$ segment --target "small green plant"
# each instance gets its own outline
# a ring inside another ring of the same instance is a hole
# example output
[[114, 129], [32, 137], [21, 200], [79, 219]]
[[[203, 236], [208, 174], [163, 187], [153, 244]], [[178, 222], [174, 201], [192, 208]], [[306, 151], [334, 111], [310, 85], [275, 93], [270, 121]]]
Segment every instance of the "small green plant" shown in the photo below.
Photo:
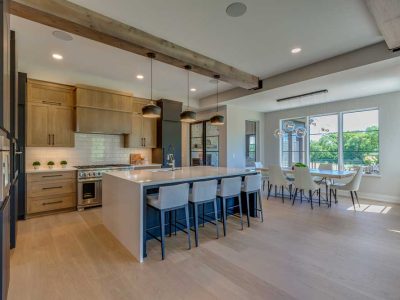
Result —
[[46, 164], [49, 166], [53, 166], [56, 164], [52, 161], [50, 161]]
[[297, 164], [296, 162], [294, 166], [297, 167], [306, 167], [308, 166], [303, 163], [298, 162]]
[[65, 160], [62, 160], [60, 163], [60, 165], [66, 165], [69, 163]]
[[39, 167], [41, 164], [39, 161], [35, 161], [31, 164], [35, 167]]

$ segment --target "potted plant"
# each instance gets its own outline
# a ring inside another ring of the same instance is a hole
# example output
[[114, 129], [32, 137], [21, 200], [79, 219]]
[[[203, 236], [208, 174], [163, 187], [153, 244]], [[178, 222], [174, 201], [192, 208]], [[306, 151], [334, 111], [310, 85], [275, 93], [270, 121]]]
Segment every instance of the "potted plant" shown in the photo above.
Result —
[[40, 164], [41, 165], [39, 161], [34, 161], [32, 164], [34, 169], [36, 170], [40, 168]]
[[66, 168], [66, 167], [68, 163], [66, 160], [62, 160], [60, 163], [60, 164], [62, 168]]
[[303, 168], [308, 166], [307, 165], [303, 163], [297, 162], [299, 163], [295, 163], [292, 167], [292, 169], [293, 171], [295, 167]]
[[47, 164], [49, 168], [49, 169], [53, 169], [53, 168], [55, 164], [53, 161], [49, 161]]

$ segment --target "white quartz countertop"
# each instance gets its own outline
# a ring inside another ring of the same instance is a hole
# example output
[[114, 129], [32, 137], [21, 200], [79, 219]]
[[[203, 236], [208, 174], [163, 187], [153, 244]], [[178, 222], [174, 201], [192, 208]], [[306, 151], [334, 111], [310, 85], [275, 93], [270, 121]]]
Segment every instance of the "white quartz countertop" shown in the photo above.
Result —
[[230, 176], [249, 174], [255, 173], [255, 171], [236, 168], [217, 167], [201, 166], [194, 167], [184, 167], [173, 171], [169, 169], [134, 170], [126, 171], [111, 171], [104, 174], [109, 175], [133, 182], [144, 186], [151, 185], [164, 184], [196, 180], [216, 178]]
[[153, 164], [146, 164], [132, 165], [134, 164], [130, 165], [135, 168], [149, 168], [153, 167], [157, 168], [161, 168], [161, 164], [155, 164], [151, 163]]
[[76, 171], [77, 169], [73, 167], [69, 167], [63, 168], [59, 167], [55, 167], [52, 169], [50, 169], [46, 166], [41, 166], [40, 168], [36, 170], [32, 168], [26, 169], [26, 173], [37, 173], [54, 172], [61, 172], [72, 171]]

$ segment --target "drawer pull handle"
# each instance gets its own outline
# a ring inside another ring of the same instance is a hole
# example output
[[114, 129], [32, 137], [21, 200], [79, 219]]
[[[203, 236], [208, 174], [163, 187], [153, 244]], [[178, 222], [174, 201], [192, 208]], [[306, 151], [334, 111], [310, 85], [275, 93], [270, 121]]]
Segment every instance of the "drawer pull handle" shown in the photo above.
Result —
[[43, 104], [56, 105], [61, 106], [61, 103], [57, 102], [47, 101], [42, 101]]
[[42, 188], [42, 190], [58, 189], [62, 188], [62, 186], [57, 186], [55, 187], [50, 187]]
[[43, 175], [42, 178], [47, 178], [56, 177], [60, 177], [63, 175], [59, 174], [57, 175]]
[[42, 205], [44, 206], [54, 204], [59, 204], [63, 202], [61, 199], [60, 201], [48, 202], [43, 203]]

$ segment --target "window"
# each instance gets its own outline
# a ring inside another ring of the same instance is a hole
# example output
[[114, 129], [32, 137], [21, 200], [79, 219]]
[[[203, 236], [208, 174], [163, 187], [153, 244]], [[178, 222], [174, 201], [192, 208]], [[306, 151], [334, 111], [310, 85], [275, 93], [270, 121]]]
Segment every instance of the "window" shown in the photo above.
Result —
[[310, 156], [310, 168], [318, 168], [320, 164], [331, 163], [336, 171], [339, 167], [339, 147], [338, 120], [339, 118], [337, 114], [329, 115], [313, 117], [310, 117], [309, 122]]
[[[302, 128], [306, 127], [306, 123], [307, 119], [305, 118], [301, 118], [297, 119], [285, 120], [281, 121], [281, 129], [284, 133], [282, 136], [282, 142], [281, 163], [282, 167], [289, 167], [298, 162], [306, 163], [306, 145], [303, 137], [298, 137], [296, 133], [296, 128]], [[284, 129], [287, 123], [294, 123], [294, 130], [288, 134]]]
[[[308, 163], [311, 168], [318, 168], [321, 163], [332, 163], [335, 169], [346, 170], [350, 170], [363, 165], [365, 173], [372, 174], [379, 174], [379, 109], [366, 110], [318, 116], [313, 116], [296, 119], [281, 121], [281, 129], [283, 133], [281, 139], [281, 166], [285, 168], [290, 167], [297, 162]], [[296, 127], [305, 127], [308, 131], [308, 138], [297, 137], [296, 130], [290, 133], [284, 131], [286, 122], [293, 122]]]
[[257, 154], [256, 150], [257, 144], [256, 145], [257, 133], [257, 122], [253, 121], [247, 121], [246, 119], [246, 138], [245, 136], [246, 142], [246, 166], [249, 167], [253, 167], [255, 164]]
[[378, 110], [371, 110], [365, 111], [343, 113], [343, 163], [344, 169], [352, 169], [356, 166], [365, 166], [366, 173], [379, 173], [379, 121]]

